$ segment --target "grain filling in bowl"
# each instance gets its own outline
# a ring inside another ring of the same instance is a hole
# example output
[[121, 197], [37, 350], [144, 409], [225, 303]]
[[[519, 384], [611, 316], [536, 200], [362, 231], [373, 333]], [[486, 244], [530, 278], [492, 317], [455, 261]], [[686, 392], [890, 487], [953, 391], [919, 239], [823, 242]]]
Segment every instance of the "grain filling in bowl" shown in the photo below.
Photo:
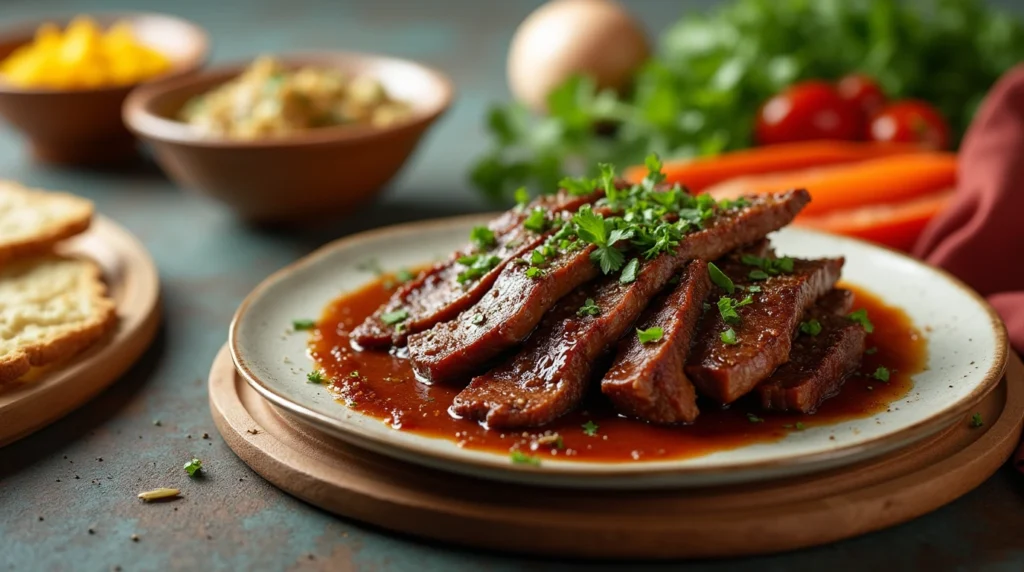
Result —
[[237, 139], [257, 139], [283, 137], [315, 128], [354, 124], [385, 127], [407, 117], [412, 111], [406, 103], [392, 99], [378, 79], [365, 75], [350, 75], [331, 68], [307, 66], [291, 71], [274, 58], [262, 57], [256, 60], [238, 77], [206, 93], [189, 99], [179, 115], [180, 119], [209, 135]]

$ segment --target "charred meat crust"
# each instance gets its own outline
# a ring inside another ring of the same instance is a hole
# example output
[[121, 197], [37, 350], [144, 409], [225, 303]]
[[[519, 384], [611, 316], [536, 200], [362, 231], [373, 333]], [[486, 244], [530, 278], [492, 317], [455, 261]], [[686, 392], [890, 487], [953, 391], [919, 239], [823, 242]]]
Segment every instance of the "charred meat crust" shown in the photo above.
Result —
[[852, 297], [848, 291], [836, 289], [824, 297], [805, 315], [805, 320], [816, 319], [822, 326], [821, 331], [815, 336], [800, 334], [794, 342], [789, 361], [778, 368], [770, 378], [758, 386], [757, 390], [763, 409], [791, 412], [813, 413], [824, 401], [838, 393], [843, 384], [860, 366], [865, 344], [866, 333], [862, 326], [843, 317], [851, 307]]
[[[604, 195], [598, 192], [583, 196], [571, 195], [563, 191], [556, 194], [538, 198], [526, 208], [518, 208], [507, 211], [487, 225], [495, 236], [496, 244], [482, 254], [498, 257], [501, 261], [477, 280], [464, 284], [457, 279], [466, 268], [457, 261], [463, 256], [477, 251], [473, 245], [469, 245], [446, 260], [435, 265], [398, 289], [391, 298], [353, 331], [351, 338], [362, 347], [384, 347], [404, 344], [408, 335], [427, 329], [438, 323], [452, 319], [483, 296], [492, 285], [505, 265], [511, 260], [539, 244], [547, 235], [532, 232], [523, 227], [523, 223], [534, 207], [546, 208], [553, 213], [572, 213], [582, 205], [592, 203]], [[408, 315], [399, 328], [384, 322], [383, 315], [403, 309]]]
[[[746, 394], [771, 375], [776, 368], [788, 360], [794, 337], [805, 312], [838, 281], [844, 260], [838, 259], [794, 260], [793, 273], [781, 274], [756, 283], [761, 288], [761, 292], [750, 294], [754, 303], [735, 309], [741, 321], [737, 324], [726, 323], [713, 300], [700, 322], [695, 343], [686, 367], [686, 372], [702, 394], [721, 403], [730, 403]], [[738, 284], [744, 286], [753, 284], [747, 277], [751, 267], [731, 262], [721, 269]], [[738, 343], [726, 344], [720, 336], [731, 327]], [[732, 297], [739, 298], [747, 295], [740, 292]]]
[[[455, 319], [409, 337], [409, 351], [414, 370], [423, 378], [435, 381], [447, 381], [465, 378], [478, 371], [482, 365], [524, 340], [559, 299], [597, 277], [600, 271], [589, 257], [594, 247], [590, 247], [562, 253], [553, 259], [543, 275], [536, 278], [528, 278], [522, 265], [506, 265], [489, 292], [475, 304], [465, 310]], [[753, 242], [789, 223], [811, 198], [805, 190], [796, 191], [754, 197], [744, 208], [722, 212], [707, 221], [705, 228], [685, 236], [674, 253], [662, 255], [651, 261], [671, 268], [655, 292], [663, 287], [669, 276], [690, 259], [715, 259], [741, 245]]]
[[619, 412], [655, 423], [664, 424], [693, 422], [698, 415], [695, 389], [683, 370], [691, 346], [696, 325], [703, 311], [703, 304], [711, 288], [706, 261], [693, 261], [683, 272], [678, 285], [652, 302], [638, 322], [638, 329], [663, 328], [663, 337], [658, 343], [642, 344], [636, 335], [627, 335], [619, 342], [616, 357], [612, 366], [601, 381], [601, 390], [612, 402]]

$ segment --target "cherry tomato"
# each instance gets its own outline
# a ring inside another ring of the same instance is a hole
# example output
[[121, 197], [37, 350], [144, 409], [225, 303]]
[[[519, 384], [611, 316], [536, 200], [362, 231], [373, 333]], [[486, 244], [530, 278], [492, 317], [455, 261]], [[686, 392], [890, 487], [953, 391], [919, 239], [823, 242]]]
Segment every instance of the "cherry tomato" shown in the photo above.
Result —
[[756, 126], [756, 139], [761, 145], [821, 139], [855, 140], [861, 132], [863, 123], [858, 110], [852, 103], [843, 99], [831, 85], [817, 80], [795, 84], [767, 101], [759, 111]]
[[882, 142], [915, 142], [934, 149], [947, 149], [950, 143], [950, 128], [938, 111], [927, 103], [915, 100], [902, 100], [886, 106], [871, 121], [869, 131], [871, 140]]
[[861, 74], [850, 74], [840, 79], [836, 87], [840, 97], [852, 103], [865, 114], [865, 118], [870, 118], [879, 112], [885, 103], [886, 97], [877, 82], [871, 77]]

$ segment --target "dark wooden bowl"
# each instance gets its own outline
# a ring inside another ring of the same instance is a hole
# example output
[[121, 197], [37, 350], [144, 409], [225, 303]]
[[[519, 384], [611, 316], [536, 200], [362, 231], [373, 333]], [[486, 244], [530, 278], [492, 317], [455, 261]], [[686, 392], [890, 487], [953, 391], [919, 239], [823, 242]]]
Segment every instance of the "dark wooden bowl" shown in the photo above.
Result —
[[322, 52], [285, 55], [277, 57], [287, 67], [310, 65], [335, 68], [351, 74], [368, 74], [379, 79], [392, 96], [411, 105], [413, 112], [408, 118], [384, 128], [351, 125], [317, 128], [285, 138], [243, 141], [211, 137], [174, 118], [187, 100], [239, 75], [249, 62], [230, 65], [196, 75], [169, 80], [140, 87], [129, 96], [124, 107], [124, 120], [132, 131], [151, 145], [158, 163], [179, 185], [209, 196], [229, 206], [243, 218], [260, 223], [287, 223], [348, 213], [371, 199], [402, 167], [427, 129], [449, 106], [455, 93], [450, 82], [442, 73], [410, 61], [374, 55], [352, 53]]
[[[129, 92], [138, 84], [103, 88], [67, 90], [20, 88], [0, 81], [0, 115], [26, 136], [36, 158], [45, 162], [69, 164], [94, 164], [115, 162], [134, 156], [136, 147], [134, 139], [123, 123], [121, 116], [122, 105]], [[165, 54], [171, 61], [172, 67], [169, 72], [151, 81], [187, 74], [199, 69], [205, 62], [209, 45], [206, 32], [197, 25], [172, 16], [146, 13], [105, 13], [91, 16], [104, 30], [118, 20], [128, 21], [139, 41]], [[0, 31], [0, 59], [5, 58], [17, 48], [31, 41], [35, 30], [46, 21], [64, 28], [72, 17], [57, 17], [18, 24]]]

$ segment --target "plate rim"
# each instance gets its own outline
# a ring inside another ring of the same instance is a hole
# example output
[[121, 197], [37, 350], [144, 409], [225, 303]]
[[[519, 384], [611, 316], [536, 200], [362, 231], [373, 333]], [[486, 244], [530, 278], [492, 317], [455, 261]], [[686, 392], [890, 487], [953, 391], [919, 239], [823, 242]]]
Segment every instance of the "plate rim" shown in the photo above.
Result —
[[[842, 238], [868, 248], [885, 251], [916, 266], [935, 273], [975, 301], [986, 313], [996, 339], [995, 360], [978, 386], [961, 400], [894, 434], [879, 436], [867, 441], [794, 458], [772, 459], [719, 466], [686, 468], [653, 466], [649, 463], [606, 463], [558, 460], [539, 466], [508, 463], [506, 458], [492, 453], [493, 459], [469, 458], [450, 451], [425, 451], [422, 447], [373, 434], [360, 427], [342, 423], [287, 398], [260, 379], [247, 365], [239, 350], [238, 329], [249, 308], [270, 287], [299, 269], [310, 266], [339, 249], [352, 247], [364, 242], [391, 236], [448, 228], [454, 225], [489, 220], [501, 213], [489, 212], [401, 223], [361, 232], [336, 239], [272, 273], [257, 285], [239, 304], [229, 326], [228, 341], [232, 362], [243, 379], [261, 395], [275, 405], [299, 418], [327, 428], [340, 437], [352, 435], [355, 444], [365, 447], [368, 440], [378, 452], [399, 450], [401, 458], [426, 457], [434, 461], [443, 461], [489, 473], [496, 471], [509, 475], [558, 478], [611, 479], [637, 477], [637, 467], [643, 467], [645, 480], [676, 476], [704, 477], [727, 471], [770, 471], [774, 469], [808, 467], [808, 471], [815, 471], [815, 466], [848, 458], [853, 462], [863, 459], [868, 450], [878, 448], [880, 454], [908, 445], [943, 429], [968, 412], [997, 386], [1004, 374], [1008, 359], [1008, 336], [1003, 321], [984, 297], [946, 270], [930, 265], [903, 252], [856, 238], [828, 233], [795, 225], [803, 233]], [[890, 442], [890, 447], [881, 447], [885, 442]]]

